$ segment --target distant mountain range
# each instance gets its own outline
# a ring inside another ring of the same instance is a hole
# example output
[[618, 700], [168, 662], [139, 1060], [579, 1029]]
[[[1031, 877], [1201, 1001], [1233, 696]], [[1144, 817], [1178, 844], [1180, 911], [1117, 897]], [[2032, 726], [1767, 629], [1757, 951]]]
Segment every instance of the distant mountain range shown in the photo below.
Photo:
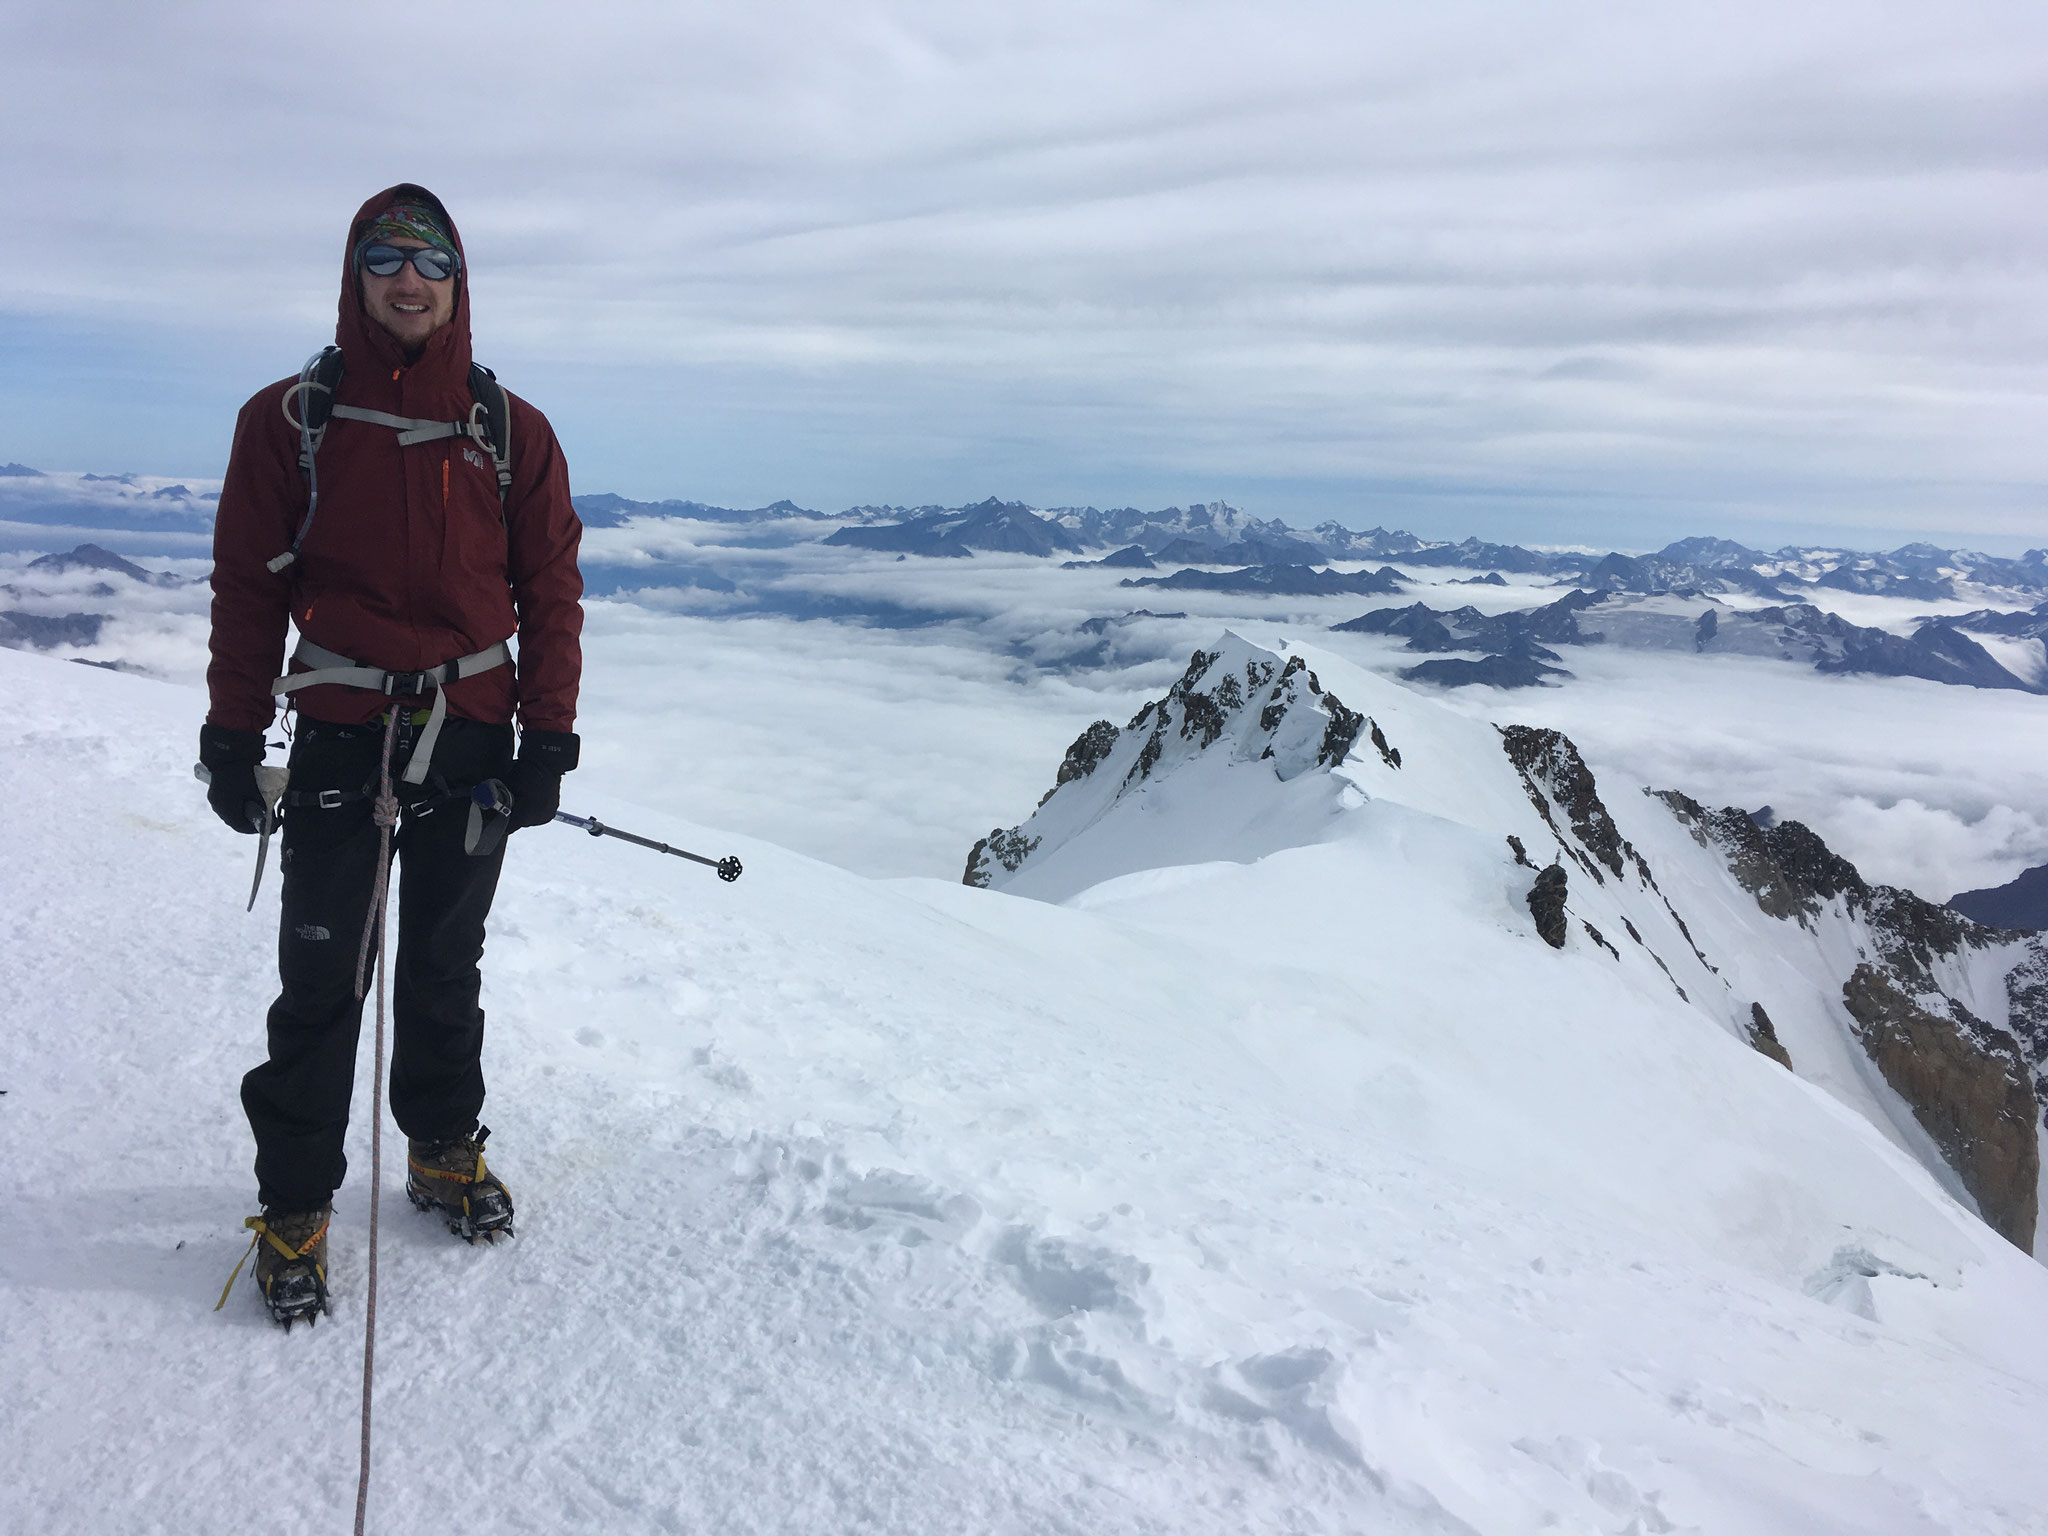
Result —
[[831, 514], [782, 501], [763, 508], [733, 509], [686, 501], [638, 502], [607, 493], [575, 498], [588, 527], [617, 527], [639, 517], [677, 517], [724, 523], [837, 523], [827, 544], [927, 557], [964, 558], [978, 551], [1049, 556], [1114, 551], [1120, 564], [1134, 564], [1139, 554], [1158, 564], [1208, 564], [1243, 568], [1398, 559], [1406, 565], [1545, 576], [1593, 590], [1649, 594], [1668, 591], [1741, 592], [1792, 602], [1817, 588], [1928, 601], [1953, 600], [1957, 581], [2048, 595], [2048, 547], [2013, 558], [1916, 542], [1886, 553], [1817, 546], [1789, 546], [1767, 553], [1721, 537], [1686, 537], [1648, 555], [1542, 550], [1469, 538], [1459, 542], [1427, 541], [1408, 531], [1356, 530], [1330, 520], [1304, 531], [1279, 520], [1255, 518], [1224, 501], [1159, 509], [1038, 508], [994, 497], [962, 507], [860, 506]]
[[[1822, 589], [1932, 601], [1954, 599], [1957, 582], [2048, 596], [2048, 548], [2035, 548], [2016, 558], [1914, 542], [1884, 553], [1825, 546], [1788, 546], [1767, 553], [1722, 537], [1685, 537], [1651, 554], [1543, 550], [1479, 540], [1439, 541], [1381, 527], [1359, 530], [1328, 520], [1304, 531], [1219, 501], [1156, 509], [1075, 507], [1040, 508], [995, 497], [961, 507], [862, 505], [831, 513], [783, 500], [744, 510], [679, 499], [643, 502], [609, 492], [574, 497], [586, 527], [618, 528], [640, 519], [676, 519], [749, 526], [752, 544], [816, 542], [923, 557], [964, 558], [976, 552], [1076, 557], [1117, 551], [1122, 563], [1136, 563], [1131, 548], [1158, 564], [1258, 567], [1396, 560], [1405, 565], [1541, 576], [1595, 590], [1622, 592], [1745, 592], [1793, 603]], [[44, 471], [10, 462], [0, 466], [0, 520], [30, 525], [202, 533], [210, 530], [218, 481]], [[2009, 623], [2010, 615], [1987, 613], [1988, 622]]]
[[[2000, 614], [1990, 609], [1952, 618], [1925, 618], [1909, 638], [1851, 623], [1812, 604], [1794, 603], [1763, 608], [1731, 608], [1696, 588], [1656, 594], [1577, 589], [1542, 608], [1489, 614], [1470, 606], [1440, 611], [1422, 603], [1378, 609], [1332, 628], [1348, 632], [1405, 637], [1407, 650], [1423, 653], [1475, 652], [1513, 665], [1425, 662], [1402, 673], [1409, 680], [1456, 686], [1475, 682], [1507, 687], [1534, 686], [1567, 673], [1545, 664], [1564, 660], [1556, 647], [1608, 643], [1636, 648], [1763, 656], [1811, 663], [1819, 672], [1911, 677], [1952, 684], [2038, 693], [2048, 692], [2043, 680], [2016, 675], [1963, 630], [2011, 636], [2048, 632], [2048, 601], [2026, 614]], [[2004, 627], [1988, 628], [1986, 615]]]

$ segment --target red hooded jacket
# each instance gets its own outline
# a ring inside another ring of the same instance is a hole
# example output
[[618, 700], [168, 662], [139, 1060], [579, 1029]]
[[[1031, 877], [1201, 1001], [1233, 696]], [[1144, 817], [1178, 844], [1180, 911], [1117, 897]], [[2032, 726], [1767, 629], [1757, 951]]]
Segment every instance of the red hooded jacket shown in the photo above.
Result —
[[[209, 723], [242, 730], [265, 730], [276, 713], [270, 687], [284, 663], [288, 621], [310, 640], [355, 661], [390, 670], [421, 670], [473, 653], [518, 633], [516, 667], [501, 667], [447, 685], [449, 713], [494, 724], [518, 718], [526, 730], [573, 731], [581, 664], [582, 580], [576, 562], [581, 533], [559, 444], [542, 413], [510, 393], [512, 481], [502, 508], [490, 454], [460, 438], [400, 447], [390, 427], [339, 418], [330, 422], [317, 458], [320, 497], [315, 520], [295, 562], [274, 575], [265, 563], [290, 548], [309, 501], [298, 434], [282, 408], [295, 376], [263, 388], [241, 410], [215, 525]], [[469, 288], [466, 257], [452, 319], [432, 335], [416, 362], [364, 311], [352, 262], [356, 245], [374, 217], [400, 200], [425, 202], [441, 213], [460, 254], [460, 236], [431, 192], [405, 183], [369, 198], [353, 220], [345, 250], [336, 338], [346, 365], [334, 401], [411, 418], [466, 420], [472, 408]], [[375, 719], [387, 701], [365, 690], [325, 684], [293, 694], [304, 715], [345, 725]]]

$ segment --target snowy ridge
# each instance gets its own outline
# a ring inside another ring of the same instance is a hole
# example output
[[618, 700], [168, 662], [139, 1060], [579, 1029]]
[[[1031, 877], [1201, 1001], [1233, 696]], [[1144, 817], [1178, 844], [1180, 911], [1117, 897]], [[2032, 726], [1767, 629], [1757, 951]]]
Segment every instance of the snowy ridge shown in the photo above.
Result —
[[[576, 806], [682, 845], [741, 854], [740, 884], [553, 828], [516, 836], [485, 962], [494, 1157], [521, 1201], [518, 1240], [472, 1252], [386, 1194], [373, 1528], [397, 1534], [473, 1526], [483, 1485], [496, 1531], [1485, 1532], [2004, 1533], [2048, 1530], [2048, 1480], [2031, 1442], [2048, 1402], [2047, 1279], [1858, 1114], [1749, 1049], [1624, 940], [1618, 961], [1575, 926], [1627, 910], [1689, 990], [1690, 951], [1635, 876], [1572, 879], [1575, 927], [1561, 952], [1534, 937], [1506, 827], [1541, 861], [1555, 845], [1495, 732], [1317, 654], [1295, 673], [1293, 778], [1262, 756], [1170, 755], [1068, 846], [1139, 833], [1174, 787], [1270, 785], [1284, 815], [1237, 829], [1250, 862], [1149, 863], [1055, 905], [939, 881], [876, 882], [571, 784]], [[234, 1083], [259, 1052], [273, 915], [242, 916], [249, 844], [219, 832], [188, 776], [196, 691], [0, 652], [0, 787], [12, 805], [0, 1078], [0, 1474], [28, 1528], [50, 1533], [232, 1528], [275, 1476], [288, 1429], [298, 1518], [339, 1529], [353, 1494], [368, 1138], [360, 1109], [333, 1241], [337, 1315], [312, 1334], [272, 1331], [244, 1293], [208, 1311], [242, 1243], [250, 1178]], [[1628, 795], [1612, 813], [1699, 936], [1708, 891], [1751, 899], [1660, 803]], [[1316, 764], [1306, 671], [1373, 723], [1340, 766]], [[437, 1449], [461, 1425], [465, 1477]], [[1695, 855], [1667, 872], [1660, 837]]]
[[[1099, 721], [1071, 747], [1052, 791], [1022, 826], [994, 831], [971, 851], [965, 883], [1058, 901], [1119, 875], [1211, 858], [1250, 863], [1286, 848], [1350, 838], [1395, 804], [1492, 836], [1501, 894], [1489, 917], [1529, 926], [1537, 862], [1554, 857], [1566, 920], [1552, 941], [1607, 958], [1642, 987], [1663, 986], [1740, 1041], [1789, 1050], [1791, 1066], [1869, 1119], [1998, 1230], [2031, 1252], [2041, 1192], [2041, 1090], [2048, 1087], [2043, 1011], [2024, 980], [2048, 962], [2041, 938], [1996, 933], [1893, 887], [1873, 887], [1796, 822], [1764, 834], [1735, 810], [1712, 816], [1679, 794], [1607, 801], [1572, 743], [1557, 732], [1517, 725], [1495, 732], [1299, 644], [1286, 659], [1229, 633], [1198, 654], [1167, 697], [1144, 708], [1123, 732]], [[1338, 699], [1338, 689], [1375, 712], [1364, 716]], [[1647, 859], [1625, 827], [1657, 849]], [[1669, 813], [1691, 837], [1671, 838]], [[1659, 875], [1684, 892], [1674, 903]]]

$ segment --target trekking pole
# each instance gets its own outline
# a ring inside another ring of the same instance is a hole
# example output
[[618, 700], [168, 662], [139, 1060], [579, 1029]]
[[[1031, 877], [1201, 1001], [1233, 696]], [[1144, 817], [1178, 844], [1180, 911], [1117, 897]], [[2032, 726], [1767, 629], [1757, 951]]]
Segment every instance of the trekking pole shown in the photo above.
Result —
[[620, 839], [655, 851], [698, 863], [714, 869], [720, 879], [729, 883], [737, 880], [742, 872], [742, 864], [736, 856], [714, 859], [608, 826], [595, 817], [581, 817], [559, 810], [553, 820], [581, 828], [594, 837], [607, 836]]

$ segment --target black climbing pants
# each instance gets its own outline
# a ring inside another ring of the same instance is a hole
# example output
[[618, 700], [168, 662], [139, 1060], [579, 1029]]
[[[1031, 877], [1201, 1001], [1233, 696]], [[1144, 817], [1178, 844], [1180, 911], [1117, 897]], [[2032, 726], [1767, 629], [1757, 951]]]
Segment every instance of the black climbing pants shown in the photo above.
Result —
[[[280, 994], [267, 1015], [269, 1059], [244, 1076], [241, 1097], [255, 1137], [259, 1198], [266, 1207], [297, 1211], [325, 1203], [346, 1175], [344, 1148], [364, 1001], [354, 995], [359, 945], [377, 874], [379, 835], [372, 813], [384, 724], [343, 726], [301, 717], [292, 753], [280, 859], [283, 889], [279, 947]], [[472, 787], [486, 778], [504, 778], [512, 763], [513, 729], [450, 717], [436, 743], [429, 782], [415, 787], [398, 783], [417, 725], [405, 721], [392, 768], [402, 815], [395, 833], [398, 899], [392, 994], [391, 1108], [401, 1130], [414, 1139], [442, 1141], [474, 1130], [484, 1097], [479, 963], [504, 849], [476, 858], [463, 851]], [[374, 952], [365, 975], [365, 998], [374, 989]], [[322, 790], [340, 804], [311, 803]]]

